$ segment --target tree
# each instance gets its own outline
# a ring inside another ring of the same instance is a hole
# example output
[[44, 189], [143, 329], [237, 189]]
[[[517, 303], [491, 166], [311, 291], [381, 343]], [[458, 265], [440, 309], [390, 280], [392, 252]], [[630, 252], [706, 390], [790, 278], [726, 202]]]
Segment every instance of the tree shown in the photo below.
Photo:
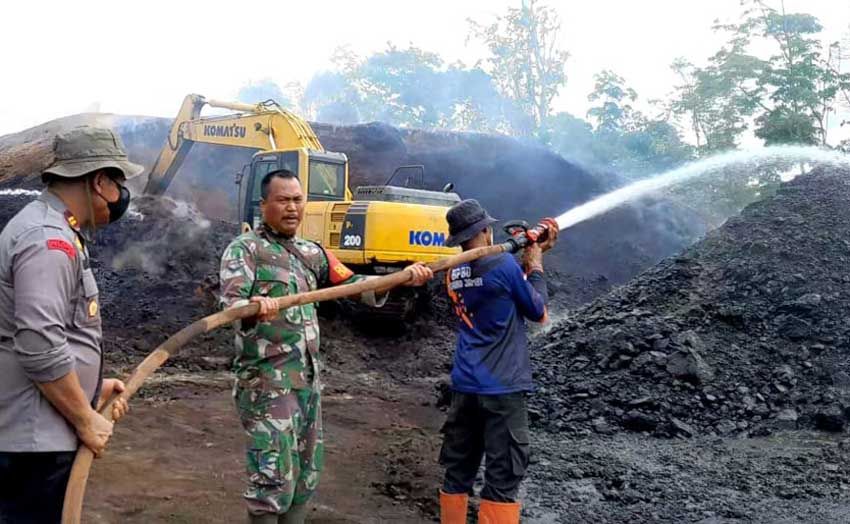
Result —
[[783, 1], [781, 13], [767, 6], [762, 2], [756, 2], [761, 12], [757, 15], [764, 37], [773, 39], [778, 45], [780, 54], [772, 56], [760, 80], [771, 92], [770, 98], [775, 105], [758, 117], [756, 135], [769, 143], [793, 143], [826, 144], [827, 136], [826, 122], [830, 108], [830, 100], [834, 99], [838, 89], [832, 73], [820, 57], [820, 42], [809, 36], [820, 32], [822, 27], [815, 17], [807, 14], [785, 14]]
[[632, 165], [632, 172], [637, 175], [657, 174], [674, 168], [693, 159], [693, 148], [682, 140], [681, 136], [677, 129], [667, 121], [660, 119], [642, 119], [639, 126], [626, 133], [622, 138], [623, 147], [627, 153]]
[[[714, 29], [728, 34], [727, 42], [710, 58], [707, 66], [700, 68], [682, 59], [675, 60], [672, 67], [681, 80], [669, 105], [675, 115], [686, 122], [702, 155], [737, 147], [738, 140], [752, 121], [755, 135], [768, 145], [788, 143], [823, 145], [828, 143], [829, 118], [839, 102], [849, 102], [850, 75], [840, 72], [842, 46], [836, 43], [829, 46], [825, 55], [818, 36], [823, 29], [817, 19], [809, 14], [787, 13], [781, 0], [775, 6], [764, 0], [743, 0], [744, 10], [740, 21], [732, 24], [715, 23]], [[767, 57], [757, 56], [754, 51], [764, 54], [764, 49], [771, 50]]]
[[484, 25], [470, 20], [471, 36], [479, 39], [488, 47], [490, 54], [488, 72], [493, 78], [500, 92], [518, 107], [523, 118], [511, 123], [515, 130], [523, 136], [532, 136], [552, 112], [552, 102], [566, 82], [565, 65], [570, 53], [558, 48], [558, 36], [560, 25], [557, 15], [551, 7], [541, 5], [535, 0], [524, 0], [521, 8], [510, 8], [506, 15], [498, 17], [493, 23]]
[[[829, 55], [823, 56], [823, 47], [817, 36], [822, 30], [822, 26], [814, 15], [786, 12], [783, 0], [775, 7], [764, 0], [744, 0], [743, 20], [738, 24], [716, 25], [717, 29], [728, 32], [731, 36], [727, 44], [715, 58], [724, 59], [724, 65], [737, 58], [747, 57], [746, 52], [752, 45], [754, 36], [759, 38], [759, 43], [770, 43], [775, 51], [765, 60], [751, 59], [744, 61], [745, 67], [720, 69], [738, 92], [748, 99], [748, 103], [757, 107], [755, 135], [769, 144], [796, 143], [826, 145], [828, 140], [828, 120], [839, 95], [850, 89], [850, 75], [840, 73], [834, 68]], [[746, 84], [754, 86], [747, 90]]]
[[342, 48], [334, 55], [338, 71], [318, 73], [307, 85], [303, 102], [309, 114], [320, 120], [341, 123], [379, 120], [396, 126], [487, 131], [507, 131], [511, 104], [499, 94], [490, 76], [479, 68], [468, 68], [459, 63], [448, 65], [437, 55], [412, 46], [402, 49], [389, 44], [387, 49], [364, 58], [359, 57]]
[[412, 46], [406, 49], [399, 49], [390, 44], [386, 50], [370, 56], [360, 64], [355, 79], [372, 118], [402, 126], [434, 127], [439, 119], [439, 110], [436, 106], [439, 99], [438, 71], [443, 65], [442, 59], [434, 53], [424, 51]]
[[245, 85], [238, 91], [237, 100], [241, 102], [254, 104], [266, 101], [271, 99], [286, 107], [292, 106], [292, 100], [286, 96], [278, 84], [268, 78], [266, 78], [255, 82], [251, 82]]
[[541, 127], [537, 137], [546, 145], [554, 151], [571, 160], [590, 166], [603, 164], [601, 160], [595, 153], [594, 148], [595, 139], [592, 126], [586, 121], [565, 112], [560, 112], [548, 117]]
[[589, 102], [596, 102], [600, 104], [590, 108], [587, 113], [588, 117], [596, 121], [595, 132], [602, 134], [620, 134], [636, 127], [641, 116], [631, 105], [637, 100], [637, 94], [634, 89], [626, 87], [624, 79], [612, 71], [604, 70], [594, 76], [595, 86], [588, 98]]
[[357, 70], [362, 60], [347, 46], [338, 46], [334, 50], [331, 60], [335, 67], [335, 71], [322, 71], [315, 73], [305, 88], [301, 100], [301, 104], [305, 113], [308, 117], [318, 121], [346, 125], [355, 124], [364, 121], [361, 111], [363, 103], [362, 97], [356, 85]]
[[304, 94], [301, 103], [308, 117], [318, 121], [346, 125], [354, 124], [362, 121], [362, 116], [359, 109], [361, 101], [360, 96], [346, 75], [340, 72], [324, 71], [315, 74], [308, 83], [304, 90]]
[[741, 135], [747, 130], [748, 120], [757, 107], [756, 99], [749, 92], [747, 83], [741, 76], [741, 71], [746, 71], [752, 68], [756, 59], [741, 53], [724, 50], [712, 57], [708, 66], [704, 68], [698, 68], [682, 58], [675, 60], [671, 67], [679, 77], [681, 82], [676, 88], [670, 103], [671, 113], [680, 118], [685, 118], [696, 143], [697, 152], [703, 155], [736, 148]]
[[588, 110], [588, 116], [595, 124], [590, 148], [599, 163], [610, 169], [614, 169], [628, 180], [667, 170], [693, 158], [693, 148], [683, 141], [678, 129], [667, 121], [669, 110], [657, 115], [647, 116], [635, 108], [639, 97], [635, 90], [627, 86], [625, 80], [613, 71], [605, 70], [595, 75], [595, 89], [588, 95], [588, 100], [597, 103]]

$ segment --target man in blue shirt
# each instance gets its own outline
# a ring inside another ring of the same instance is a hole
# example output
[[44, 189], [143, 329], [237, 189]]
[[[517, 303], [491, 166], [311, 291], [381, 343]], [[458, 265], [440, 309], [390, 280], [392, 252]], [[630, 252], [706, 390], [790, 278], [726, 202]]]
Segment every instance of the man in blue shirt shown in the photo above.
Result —
[[[486, 457], [485, 485], [481, 493], [478, 522], [492, 524], [519, 523], [520, 503], [515, 499], [528, 464], [529, 450], [528, 422], [525, 393], [533, 389], [525, 321], [543, 322], [547, 319], [546, 302], [548, 293], [543, 271], [542, 254], [557, 242], [558, 229], [554, 220], [547, 219], [548, 233], [543, 243], [531, 245], [525, 249], [521, 266], [511, 254], [495, 255], [456, 267], [447, 273], [447, 290], [458, 318], [458, 333], [452, 373], [452, 403], [443, 429], [444, 439], [439, 461], [446, 469], [440, 496], [442, 524], [466, 524], [468, 500], [482, 457]], [[450, 235], [446, 245], [461, 246], [464, 251], [493, 244], [492, 224], [496, 221], [474, 200], [465, 200], [450, 208], [447, 214]]]

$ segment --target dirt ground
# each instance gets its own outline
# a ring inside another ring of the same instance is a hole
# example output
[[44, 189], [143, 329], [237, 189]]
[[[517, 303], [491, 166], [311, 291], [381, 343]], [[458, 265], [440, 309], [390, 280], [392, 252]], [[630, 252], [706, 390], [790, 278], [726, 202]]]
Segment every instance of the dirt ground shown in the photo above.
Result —
[[[532, 466], [520, 494], [525, 503], [523, 521], [528, 524], [658, 522], [698, 522], [702, 524], [830, 522], [850, 522], [850, 481], [844, 467], [850, 460], [850, 441], [845, 434], [784, 430], [768, 437], [660, 439], [640, 434], [568, 436], [534, 432]], [[85, 506], [84, 521], [98, 523], [162, 523], [243, 522], [243, 436], [230, 399], [230, 376], [224, 371], [187, 372], [166, 368], [145, 386], [127, 418], [118, 424], [110, 452], [93, 467]], [[334, 365], [328, 369], [324, 400], [327, 460], [320, 489], [312, 504], [310, 523], [412, 523], [436, 521], [436, 493], [441, 473], [436, 461], [443, 413], [436, 407], [435, 379], [417, 375], [414, 364], [404, 357], [393, 356], [394, 367], [407, 368], [404, 378], [388, 377], [382, 369], [389, 363], [383, 358], [374, 363], [376, 371], [347, 372], [358, 355], [344, 353], [352, 347], [343, 341], [331, 343]]]
[[[126, 420], [118, 424], [109, 454], [94, 463], [84, 513], [85, 522], [106, 523], [124, 522], [217, 523], [242, 522], [246, 516], [241, 494], [244, 487], [243, 435], [230, 396], [230, 381], [227, 373], [206, 372], [198, 374], [168, 374], [153, 381], [145, 398], [136, 399]], [[399, 388], [384, 384], [379, 395], [363, 393], [373, 378], [364, 374], [340, 381], [332, 377], [323, 401], [326, 447], [326, 467], [318, 494], [312, 502], [311, 523], [427, 522], [434, 513], [436, 498], [428, 506], [424, 492], [412, 500], [409, 493], [417, 479], [399, 475], [398, 467], [408, 451], [420, 457], [427, 471], [419, 471], [419, 481], [432, 482], [436, 493], [436, 433], [443, 417], [433, 404], [433, 387], [426, 383]]]

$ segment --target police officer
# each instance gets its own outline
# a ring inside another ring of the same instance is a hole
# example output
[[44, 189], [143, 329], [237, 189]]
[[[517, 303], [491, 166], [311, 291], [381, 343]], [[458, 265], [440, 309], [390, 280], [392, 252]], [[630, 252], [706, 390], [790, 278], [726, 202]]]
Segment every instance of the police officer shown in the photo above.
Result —
[[[115, 379], [102, 379], [101, 318], [99, 295], [86, 246], [88, 232], [119, 219], [128, 207], [130, 195], [122, 182], [144, 170], [141, 166], [129, 162], [120, 140], [111, 130], [84, 126], [60, 134], [54, 139], [54, 163], [41, 174], [47, 188], [8, 222], [0, 235], [0, 523], [45, 523], [60, 522], [64, 494], [75, 452], [80, 442], [98, 455], [102, 452], [112, 432], [112, 423], [95, 411], [112, 393], [124, 391], [124, 384]], [[125, 401], [114, 404], [113, 417], [119, 419], [128, 409]]]

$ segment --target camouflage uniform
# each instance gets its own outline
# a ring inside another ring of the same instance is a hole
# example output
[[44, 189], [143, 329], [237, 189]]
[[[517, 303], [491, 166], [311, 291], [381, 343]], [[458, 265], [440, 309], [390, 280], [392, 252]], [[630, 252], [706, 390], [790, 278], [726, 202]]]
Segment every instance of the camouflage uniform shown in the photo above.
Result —
[[[251, 513], [286, 513], [292, 504], [305, 504], [316, 488], [323, 465], [323, 453], [319, 375], [320, 365], [319, 343], [320, 339], [316, 304], [306, 304], [285, 309], [271, 322], [242, 322], [237, 325], [236, 344], [237, 353], [233, 365], [236, 378], [233, 393], [242, 424], [247, 434], [247, 466], [249, 485], [244, 495]], [[221, 301], [224, 308], [245, 305], [252, 296], [279, 297], [334, 285], [351, 283], [368, 277], [357, 276], [317, 244], [300, 238], [280, 235], [265, 225], [239, 236], [227, 248], [221, 260]], [[362, 297], [365, 302], [375, 305], [373, 297]]]

